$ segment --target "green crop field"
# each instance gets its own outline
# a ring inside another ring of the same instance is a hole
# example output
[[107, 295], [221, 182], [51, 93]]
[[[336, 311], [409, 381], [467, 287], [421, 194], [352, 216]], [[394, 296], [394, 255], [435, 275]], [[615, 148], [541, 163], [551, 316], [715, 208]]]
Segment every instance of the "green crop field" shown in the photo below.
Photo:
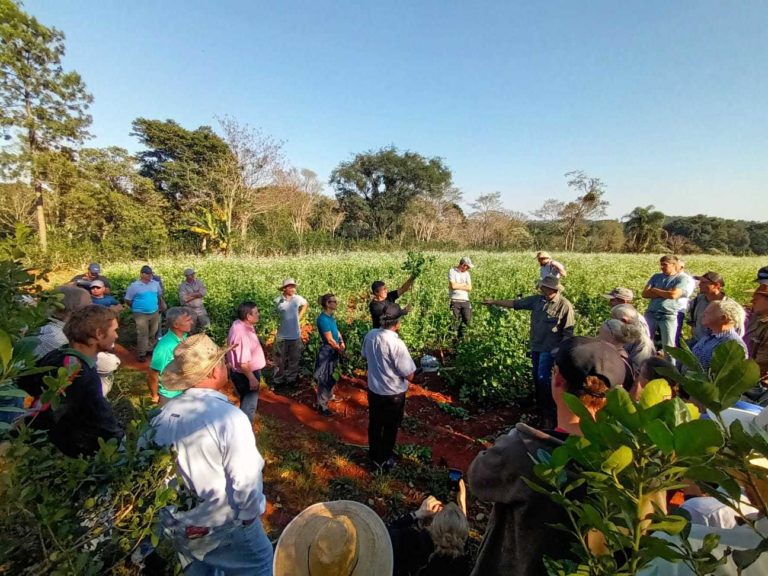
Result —
[[[537, 262], [531, 253], [494, 253], [472, 252], [474, 320], [463, 341], [455, 346], [447, 297], [447, 272], [462, 256], [457, 253], [429, 253], [435, 259], [426, 266], [412, 291], [398, 302], [413, 305], [413, 311], [403, 322], [401, 334], [414, 356], [436, 350], [451, 350], [451, 365], [444, 373], [448, 380], [462, 387], [462, 396], [482, 401], [508, 401], [527, 393], [529, 384], [529, 362], [526, 355], [529, 313], [489, 309], [478, 302], [488, 298], [510, 298], [534, 292], [539, 273]], [[330, 290], [339, 296], [340, 304], [337, 316], [354, 360], [358, 354], [360, 342], [370, 325], [367, 308], [370, 283], [383, 278], [391, 289], [398, 287], [408, 276], [401, 266], [406, 259], [405, 252], [380, 253], [356, 253], [273, 258], [253, 258], [157, 259], [151, 263], [166, 285], [169, 305], [179, 302], [176, 290], [184, 268], [192, 266], [208, 287], [206, 306], [212, 319], [212, 334], [219, 341], [224, 339], [238, 303], [246, 299], [255, 299], [262, 311], [262, 324], [256, 329], [267, 338], [276, 327], [276, 319], [270, 312], [283, 277], [294, 277], [299, 285], [299, 291], [310, 303], [308, 318], [312, 323], [320, 309], [316, 299]], [[574, 304], [577, 315], [577, 334], [594, 334], [609, 312], [607, 301], [600, 295], [616, 286], [627, 286], [639, 294], [648, 278], [658, 270], [658, 255], [555, 254], [568, 270], [565, 295]], [[757, 268], [766, 263], [761, 259], [703, 255], [686, 257], [686, 270], [693, 275], [716, 269], [727, 281], [726, 293], [747, 304]], [[137, 277], [141, 262], [104, 264], [105, 273], [113, 281], [114, 291], [122, 294], [128, 283]], [[305, 360], [310, 363], [315, 343], [312, 339]], [[641, 298], [636, 302], [641, 311], [646, 305]]]

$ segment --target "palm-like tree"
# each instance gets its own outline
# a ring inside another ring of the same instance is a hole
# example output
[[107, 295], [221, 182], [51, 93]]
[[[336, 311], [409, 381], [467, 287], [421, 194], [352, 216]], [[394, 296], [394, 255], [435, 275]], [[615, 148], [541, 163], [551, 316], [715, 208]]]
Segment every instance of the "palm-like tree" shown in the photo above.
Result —
[[631, 212], [623, 217], [624, 223], [624, 231], [626, 239], [626, 246], [629, 251], [636, 252], [644, 252], [655, 249], [661, 242], [665, 232], [663, 228], [665, 216], [661, 211], [655, 210], [653, 205], [649, 205], [645, 207], [637, 207]]

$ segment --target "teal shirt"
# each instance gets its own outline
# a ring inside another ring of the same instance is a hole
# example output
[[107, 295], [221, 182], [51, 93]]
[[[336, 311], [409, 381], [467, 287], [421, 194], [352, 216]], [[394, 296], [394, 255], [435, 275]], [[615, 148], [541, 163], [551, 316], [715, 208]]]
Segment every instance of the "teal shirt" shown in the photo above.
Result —
[[160, 373], [159, 380], [159, 394], [167, 398], [173, 398], [180, 395], [184, 391], [170, 391], [165, 389], [162, 384], [162, 372], [174, 359], [173, 353], [175, 349], [181, 341], [187, 339], [187, 334], [184, 334], [182, 338], [178, 338], [173, 331], [168, 331], [157, 343], [151, 359], [150, 368]]
[[319, 333], [322, 339], [324, 332], [330, 332], [333, 339], [337, 344], [340, 344], [340, 337], [336, 321], [333, 317], [323, 312], [318, 317], [316, 322]]
[[[652, 276], [646, 286], [666, 290], [670, 290], [678, 288], [685, 291], [686, 278], [681, 274], [667, 276], [662, 273], [657, 273]], [[676, 299], [657, 298], [652, 298], [646, 310], [650, 313], [666, 315], [676, 314], [679, 309], [678, 303]]]

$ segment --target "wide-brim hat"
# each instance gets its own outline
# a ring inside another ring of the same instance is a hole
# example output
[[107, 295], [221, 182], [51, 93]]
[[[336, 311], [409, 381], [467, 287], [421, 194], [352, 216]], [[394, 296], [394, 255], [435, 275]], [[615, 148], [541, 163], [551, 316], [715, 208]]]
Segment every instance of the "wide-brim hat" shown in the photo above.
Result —
[[341, 574], [352, 576], [391, 576], [393, 569], [393, 555], [390, 537], [383, 521], [372, 509], [358, 502], [345, 500], [315, 504], [305, 509], [289, 523], [282, 533], [276, 546], [273, 563], [274, 576], [337, 576]]
[[188, 276], [195, 275], [195, 270], [191, 268], [188, 268], [184, 270], [183, 274], [184, 276]]
[[551, 255], [548, 252], [544, 251], [539, 251], [538, 253], [537, 251], [536, 258], [539, 259], [545, 258], [547, 259], [551, 259]]
[[235, 347], [234, 345], [223, 348], [216, 345], [207, 334], [198, 334], [189, 337], [178, 345], [173, 351], [174, 359], [162, 372], [162, 384], [165, 389], [172, 391], [179, 391], [191, 388], [206, 378], [226, 354]]
[[298, 285], [294, 278], [288, 278], [284, 279], [280, 287], [281, 290], [287, 287], [292, 285], [294, 286], [298, 286]]
[[537, 285], [537, 289], [543, 287], [559, 291], [564, 291], [564, 286], [560, 282], [558, 278], [554, 276], [547, 276], [539, 281]]

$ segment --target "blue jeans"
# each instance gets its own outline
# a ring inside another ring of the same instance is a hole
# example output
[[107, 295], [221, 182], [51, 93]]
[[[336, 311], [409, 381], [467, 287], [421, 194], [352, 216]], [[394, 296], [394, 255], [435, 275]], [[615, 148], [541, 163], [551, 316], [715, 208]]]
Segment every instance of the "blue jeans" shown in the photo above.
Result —
[[556, 423], [557, 413], [556, 406], [552, 397], [551, 384], [551, 375], [554, 364], [554, 355], [548, 352], [531, 352], [537, 409], [537, 412], [541, 420], [540, 425], [544, 427], [554, 426]]
[[654, 339], [657, 328], [660, 334], [661, 347], [673, 347], [677, 345], [678, 325], [678, 314], [675, 312], [667, 314], [652, 312], [646, 312], [645, 317], [649, 327], [649, 331], [652, 339]]
[[273, 551], [272, 546], [263, 528], [260, 518], [256, 518], [252, 524], [235, 528], [220, 545], [206, 554], [202, 560], [185, 557], [189, 562], [184, 571], [186, 575], [197, 576], [272, 576]]
[[[257, 408], [259, 395], [259, 390], [251, 390], [250, 385], [246, 376], [233, 370], [230, 374], [230, 376], [238, 395], [240, 398], [240, 408], [248, 417], [252, 424]], [[260, 382], [261, 376], [261, 371], [257, 370], [252, 372], [258, 382]]]

